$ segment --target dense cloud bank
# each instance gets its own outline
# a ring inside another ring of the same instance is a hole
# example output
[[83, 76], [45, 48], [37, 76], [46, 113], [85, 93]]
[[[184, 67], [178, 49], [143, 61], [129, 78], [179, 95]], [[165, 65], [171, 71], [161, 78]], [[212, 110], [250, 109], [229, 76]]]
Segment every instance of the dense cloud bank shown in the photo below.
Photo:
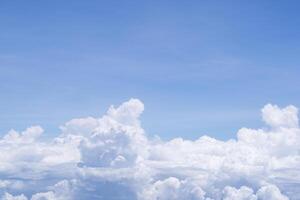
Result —
[[275, 200], [300, 199], [300, 136], [300, 130], [298, 124], [298, 110], [293, 105], [282, 109], [276, 106], [268, 104], [262, 110], [262, 118], [266, 124], [265, 128], [256, 130], [243, 128], [238, 131], [236, 140], [222, 141], [206, 136], [201, 137], [194, 141], [178, 138], [165, 142], [157, 138], [148, 139], [140, 125], [139, 117], [145, 108], [142, 102], [136, 99], [132, 99], [117, 108], [112, 106], [102, 118], [91, 118], [73, 119], [61, 127], [61, 135], [48, 142], [39, 141], [39, 136], [43, 133], [43, 129], [38, 126], [31, 127], [22, 132], [10, 131], [0, 140], [0, 195], [3, 200], [57, 200], [102, 199], [177, 200]]

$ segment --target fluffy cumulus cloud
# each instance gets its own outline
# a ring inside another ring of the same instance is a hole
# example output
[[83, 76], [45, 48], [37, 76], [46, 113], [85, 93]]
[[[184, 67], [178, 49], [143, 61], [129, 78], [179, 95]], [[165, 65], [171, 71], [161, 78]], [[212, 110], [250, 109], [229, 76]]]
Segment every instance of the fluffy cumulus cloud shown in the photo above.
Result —
[[194, 141], [175, 138], [169, 141], [163, 141], [157, 138], [152, 139], [146, 136], [139, 119], [144, 109], [143, 103], [137, 99], [132, 99], [117, 107], [111, 106], [105, 115], [99, 118], [90, 117], [79, 119], [73, 119], [61, 126], [61, 134], [49, 141], [39, 139], [44, 130], [38, 126], [31, 127], [22, 132], [11, 130], [0, 140], [0, 200], [62, 200], [103, 199], [176, 200], [290, 200], [300, 199], [300, 130], [298, 124], [298, 109], [291, 105], [284, 108], [268, 104], [262, 110], [262, 118], [266, 124], [262, 129], [255, 129], [243, 128], [238, 131], [237, 138], [226, 141], [221, 141], [207, 136], [203, 136]]

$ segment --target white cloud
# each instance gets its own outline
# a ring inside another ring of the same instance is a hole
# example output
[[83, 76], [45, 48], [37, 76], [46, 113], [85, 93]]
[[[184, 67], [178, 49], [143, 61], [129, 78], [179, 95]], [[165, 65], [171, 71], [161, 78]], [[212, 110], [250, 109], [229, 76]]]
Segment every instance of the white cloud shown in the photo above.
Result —
[[48, 142], [40, 141], [39, 137], [44, 130], [38, 126], [31, 127], [20, 133], [12, 130], [0, 140], [0, 194], [3, 200], [24, 200], [29, 199], [33, 200], [104, 199], [135, 199], [148, 200], [153, 199], [230, 200], [261, 200], [272, 199], [276, 200], [299, 199], [298, 189], [300, 185], [300, 158], [299, 154], [300, 142], [300, 130], [298, 126], [297, 108], [290, 106], [282, 109], [269, 104], [262, 109], [263, 118], [267, 126], [257, 130], [245, 128], [240, 129], [237, 134], [237, 140], [222, 141], [206, 136], [201, 137], [194, 141], [177, 138], [167, 141], [149, 139], [142, 128], [139, 118], [144, 109], [142, 102], [136, 99], [132, 99], [116, 108], [112, 106], [102, 118], [91, 118], [73, 119], [61, 127], [61, 135]]
[[269, 186], [264, 186], [258, 190], [257, 195], [258, 199], [265, 200], [270, 200], [268, 199], [277, 200], [288, 200], [288, 199], [285, 195], [281, 194], [280, 190], [274, 185], [267, 185]]
[[298, 126], [298, 109], [295, 107], [290, 105], [285, 108], [281, 109], [277, 106], [275, 105], [267, 104], [262, 110], [263, 119], [266, 123], [272, 127], [276, 128], [280, 127], [284, 127], [297, 128]]
[[194, 183], [189, 181], [181, 181], [178, 179], [174, 177], [170, 177], [164, 180], [159, 180], [145, 188], [144, 190], [139, 196], [140, 199], [149, 200], [155, 199], [166, 200], [172, 199], [176, 200], [183, 199], [195, 199], [204, 200], [205, 198], [205, 193], [201, 188], [201, 187]]
[[253, 194], [253, 190], [250, 188], [243, 186], [239, 189], [233, 188], [235, 187], [227, 186], [226, 186], [223, 191], [224, 197], [223, 195], [224, 200], [257, 200], [257, 198], [255, 194]]
[[30, 143], [34, 142], [36, 138], [37, 138], [42, 134], [44, 130], [39, 126], [33, 126], [29, 128], [28, 128], [20, 134], [14, 130], [9, 131], [9, 133], [8, 134], [4, 136], [3, 140], [5, 140], [2, 142], [13, 143]]
[[[70, 200], [74, 198], [72, 190], [72, 183], [66, 180], [62, 180], [54, 185], [55, 186], [50, 187], [51, 190], [50, 191], [37, 193], [32, 196], [31, 200]], [[75, 181], [70, 181], [73, 182]]]
[[223, 191], [224, 196], [223, 197], [224, 200], [288, 200], [288, 198], [280, 192], [280, 190], [274, 185], [268, 185], [262, 187], [258, 190], [256, 194], [254, 193], [253, 189], [249, 188], [250, 187], [243, 186], [238, 189], [234, 188], [235, 187], [226, 186]]
[[8, 193], [6, 193], [2, 196], [1, 200], [27, 200], [27, 199], [23, 194], [21, 195], [14, 196]]

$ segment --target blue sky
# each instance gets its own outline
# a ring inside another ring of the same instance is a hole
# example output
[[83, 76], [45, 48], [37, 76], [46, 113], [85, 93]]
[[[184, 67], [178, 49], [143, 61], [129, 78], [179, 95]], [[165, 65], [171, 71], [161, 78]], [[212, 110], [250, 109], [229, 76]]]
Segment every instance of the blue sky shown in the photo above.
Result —
[[28, 126], [38, 124], [45, 128], [48, 135], [57, 135], [59, 131], [58, 127], [71, 118], [90, 116], [101, 116], [110, 104], [118, 105], [132, 97], [142, 99], [146, 108], [142, 118], [143, 126], [149, 135], [155, 134], [167, 139], [177, 136], [193, 139], [205, 134], [221, 139], [226, 139], [234, 137], [238, 129], [243, 126], [256, 128], [261, 126], [260, 108], [267, 103], [273, 103], [282, 106], [292, 104], [299, 107], [300, 93], [299, 84], [300, 22], [298, 1], [93, 1], [0, 1], [0, 8], [0, 130], [2, 135], [12, 128], [21, 130]]

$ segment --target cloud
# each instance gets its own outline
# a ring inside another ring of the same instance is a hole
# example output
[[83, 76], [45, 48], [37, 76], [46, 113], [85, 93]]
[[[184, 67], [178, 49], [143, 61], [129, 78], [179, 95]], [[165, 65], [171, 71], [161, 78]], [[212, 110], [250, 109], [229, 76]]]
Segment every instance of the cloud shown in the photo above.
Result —
[[159, 180], [145, 188], [142, 194], [141, 193], [139, 199], [145, 199], [149, 200], [156, 199], [166, 200], [171, 199], [195, 199], [204, 200], [205, 198], [205, 192], [196, 184], [192, 182], [184, 180], [182, 181], [174, 177], [170, 177], [168, 178], [163, 180]]
[[298, 109], [295, 107], [290, 105], [285, 108], [281, 109], [277, 106], [275, 105], [267, 104], [262, 110], [263, 120], [269, 125], [274, 128], [287, 127], [293, 128], [297, 128], [298, 126]]
[[22, 194], [23, 195], [14, 196], [8, 193], [6, 193], [2, 196], [1, 200], [27, 200], [27, 198]]
[[136, 99], [132, 99], [117, 107], [111, 106], [105, 115], [99, 118], [90, 117], [70, 120], [61, 127], [61, 134], [49, 141], [43, 141], [39, 138], [44, 130], [38, 126], [33, 126], [20, 133], [14, 130], [10, 131], [0, 140], [0, 195], [3, 200], [40, 200], [103, 199], [130, 199], [149, 200], [156, 199], [167, 200], [171, 199], [210, 200], [275, 200], [300, 199], [298, 189], [300, 185], [300, 130], [298, 124], [298, 111], [296, 107], [290, 106], [283, 108], [269, 104], [262, 109], [262, 117], [267, 126], [260, 129], [241, 128], [237, 134], [237, 138], [226, 141], [221, 141], [207, 136], [203, 136], [194, 141], [175, 138], [169, 141], [164, 141], [158, 138], [150, 139], [143, 130], [139, 118], [144, 109], [143, 103]]
[[13, 130], [9, 131], [9, 133], [8, 134], [4, 136], [3, 140], [8, 143], [30, 143], [34, 142], [36, 138], [37, 138], [42, 134], [44, 130], [39, 126], [35, 126], [28, 128], [20, 134], [17, 131]]
[[288, 197], [287, 197], [281, 193], [279, 189], [274, 185], [269, 185], [261, 187], [256, 194], [254, 193], [253, 189], [249, 188], [250, 187], [243, 186], [238, 189], [234, 188], [235, 187], [226, 186], [223, 191], [223, 196], [224, 200], [259, 200], [257, 199], [264, 200], [288, 200]]

